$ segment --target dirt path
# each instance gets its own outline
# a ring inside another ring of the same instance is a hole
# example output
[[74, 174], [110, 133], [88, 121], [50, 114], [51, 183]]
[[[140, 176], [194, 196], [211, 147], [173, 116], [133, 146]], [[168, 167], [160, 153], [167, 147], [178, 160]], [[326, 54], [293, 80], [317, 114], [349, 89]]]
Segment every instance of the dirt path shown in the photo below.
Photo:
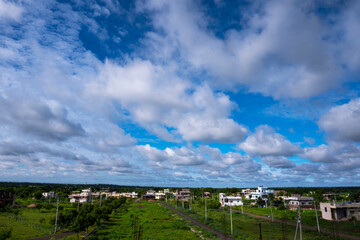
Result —
[[77, 234], [74, 232], [65, 232], [63, 233], [62, 233], [51, 235], [35, 238], [30, 238], [26, 240], [47, 240], [52, 238], [59, 239], [72, 235]]
[[213, 233], [217, 238], [226, 239], [235, 240], [234, 238], [230, 237], [230, 236], [220, 232], [201, 222], [179, 211], [168, 204], [164, 202], [162, 202], [162, 204], [184, 218], [190, 221], [195, 225], [205, 229], [208, 231]]
[[[360, 237], [355, 236], [344, 233], [339, 232], [338, 231], [337, 236], [353, 240], [360, 240]], [[269, 221], [271, 221], [271, 218], [250, 213], [246, 213], [244, 212], [243, 214], [249, 216], [257, 218], [260, 218]], [[302, 228], [305, 229], [317, 231], [317, 227], [306, 225], [302, 224]], [[324, 233], [332, 234], [333, 233], [331, 230], [323, 228], [320, 228], [320, 231]], [[296, 226], [296, 222], [285, 221], [284, 223], [288, 225], [295, 226]], [[274, 222], [281, 223], [282, 223], [282, 220], [276, 219], [274, 217]], [[232, 211], [235, 212], [242, 214], [241, 212], [242, 211], [234, 210]]]

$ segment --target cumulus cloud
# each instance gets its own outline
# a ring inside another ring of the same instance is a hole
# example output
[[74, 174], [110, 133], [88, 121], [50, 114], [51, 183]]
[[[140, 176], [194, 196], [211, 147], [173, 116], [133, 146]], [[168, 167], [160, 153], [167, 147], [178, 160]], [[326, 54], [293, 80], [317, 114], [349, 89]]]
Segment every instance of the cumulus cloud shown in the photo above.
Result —
[[[351, 54], [351, 49], [356, 49], [357, 44], [358, 28], [360, 20], [355, 13], [360, 6], [355, 0], [340, 8], [340, 14], [325, 16], [335, 20], [331, 26], [316, 12], [316, 5], [306, 1], [268, 1], [264, 4], [255, 3], [238, 14], [243, 14], [245, 19], [238, 23], [241, 30], [234, 28], [229, 29], [224, 33], [224, 38], [219, 38], [211, 29], [211, 16], [206, 15], [204, 8], [191, 1], [160, 2], [156, 1], [141, 1], [138, 5], [138, 11], [150, 12], [156, 30], [148, 35], [150, 50], [158, 50], [158, 44], [163, 51], [156, 51], [155, 58], [165, 58], [171, 60], [175, 56], [197, 70], [206, 71], [211, 77], [213, 85], [221, 89], [233, 89], [244, 85], [248, 87], [250, 91], [257, 92], [276, 98], [306, 98], [318, 95], [341, 85], [345, 80], [347, 72], [343, 69], [343, 64], [355, 66], [350, 72], [356, 73], [359, 69], [357, 49]], [[336, 38], [340, 30], [345, 30], [345, 37], [341, 39]]]
[[[188, 80], [180, 78], [170, 68], [155, 65], [148, 61], [134, 60], [126, 65], [120, 66], [109, 61], [106, 62], [99, 77], [99, 81], [88, 84], [87, 91], [92, 94], [100, 95], [100, 96], [119, 101], [124, 108], [129, 111], [134, 121], [156, 134], [163, 139], [170, 141], [176, 141], [176, 133], [180, 134], [183, 139], [189, 141], [219, 142], [232, 143], [241, 140], [246, 133], [246, 129], [228, 117], [235, 106], [225, 94], [220, 93], [216, 94], [206, 85], [202, 85], [198, 86]], [[167, 128], [174, 128], [175, 132], [169, 132]]]
[[297, 146], [293, 145], [290, 141], [286, 140], [284, 136], [280, 134], [276, 133], [274, 129], [266, 125], [261, 126], [257, 127], [255, 132], [247, 137], [245, 141], [239, 144], [239, 147], [249, 154], [263, 156], [291, 156], [295, 154], [300, 152], [302, 150]]
[[350, 101], [349, 103], [338, 106], [336, 106], [331, 109], [321, 117], [318, 123], [321, 129], [325, 130], [330, 136], [338, 139], [355, 141], [358, 142], [360, 141], [360, 99], [358, 98]]
[[178, 147], [172, 148], [167, 148], [164, 150], [160, 150], [151, 146], [147, 144], [148, 145], [142, 146], [137, 146], [137, 149], [150, 160], [156, 163], [161, 163], [165, 161], [174, 165], [198, 165], [204, 163], [204, 158], [200, 155], [189, 149], [185, 147], [177, 148]]
[[322, 145], [315, 147], [309, 148], [305, 148], [303, 154], [301, 154], [302, 157], [308, 159], [313, 162], [332, 162], [337, 161], [335, 152], [334, 152], [330, 150], [328, 145], [322, 144]]
[[269, 156], [265, 157], [262, 157], [261, 160], [266, 164], [271, 167], [278, 168], [291, 168], [295, 167], [295, 163], [287, 158], [286, 157], [278, 156]]
[[72, 122], [68, 118], [66, 109], [62, 108], [52, 108], [47, 104], [43, 102], [32, 101], [29, 99], [6, 99], [0, 96], [0, 111], [4, 113], [0, 117], [0, 121], [5, 124], [15, 127], [23, 133], [37, 136], [42, 138], [56, 140], [65, 140], [70, 137], [78, 136], [82, 136], [86, 133], [80, 124]]

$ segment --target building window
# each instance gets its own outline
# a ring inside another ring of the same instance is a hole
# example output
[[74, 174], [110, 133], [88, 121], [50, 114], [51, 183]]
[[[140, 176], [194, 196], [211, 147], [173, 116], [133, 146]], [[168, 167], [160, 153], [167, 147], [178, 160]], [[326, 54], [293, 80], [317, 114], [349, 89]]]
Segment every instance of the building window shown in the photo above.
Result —
[[327, 212], [327, 207], [324, 208], [325, 212]]

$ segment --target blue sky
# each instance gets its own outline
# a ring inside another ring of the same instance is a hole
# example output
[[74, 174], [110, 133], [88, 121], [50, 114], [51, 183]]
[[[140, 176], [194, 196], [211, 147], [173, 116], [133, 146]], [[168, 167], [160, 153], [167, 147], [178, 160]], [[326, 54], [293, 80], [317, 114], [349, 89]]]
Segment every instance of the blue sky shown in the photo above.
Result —
[[276, 186], [352, 186], [360, 184], [360, 30], [360, 1], [184, 1], [139, 0], [135, 1], [38, 1], [24, 0], [16, 1], [0, 0], [0, 181], [25, 181], [71, 183], [109, 183], [122, 185], [244, 187], [261, 185]]

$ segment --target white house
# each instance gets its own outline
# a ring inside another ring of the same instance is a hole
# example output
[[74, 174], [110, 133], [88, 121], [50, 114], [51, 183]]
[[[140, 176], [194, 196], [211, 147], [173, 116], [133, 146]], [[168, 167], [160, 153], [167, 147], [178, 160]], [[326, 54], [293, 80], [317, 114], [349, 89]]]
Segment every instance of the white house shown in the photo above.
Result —
[[239, 206], [243, 205], [242, 198], [243, 197], [237, 196], [226, 196], [226, 194], [224, 193], [219, 193], [219, 199], [221, 206]]
[[42, 196], [47, 199], [48, 198], [56, 198], [59, 196], [54, 192], [46, 192], [42, 193]]
[[165, 197], [165, 193], [161, 191], [159, 191], [155, 193], [155, 199], [159, 200], [160, 199], [164, 199]]
[[268, 197], [268, 194], [273, 193], [274, 195], [275, 191], [273, 190], [271, 190], [266, 187], [260, 186], [255, 191], [251, 191], [250, 196], [251, 194], [251, 200], [257, 200], [258, 198], [262, 198], [261, 199], [266, 201]]
[[289, 203], [288, 205], [290, 210], [295, 210], [299, 207], [302, 209], [313, 209], [314, 207], [313, 201], [313, 197], [303, 197], [299, 195], [295, 195], [293, 196], [284, 198], [285, 201], [289, 201]]

